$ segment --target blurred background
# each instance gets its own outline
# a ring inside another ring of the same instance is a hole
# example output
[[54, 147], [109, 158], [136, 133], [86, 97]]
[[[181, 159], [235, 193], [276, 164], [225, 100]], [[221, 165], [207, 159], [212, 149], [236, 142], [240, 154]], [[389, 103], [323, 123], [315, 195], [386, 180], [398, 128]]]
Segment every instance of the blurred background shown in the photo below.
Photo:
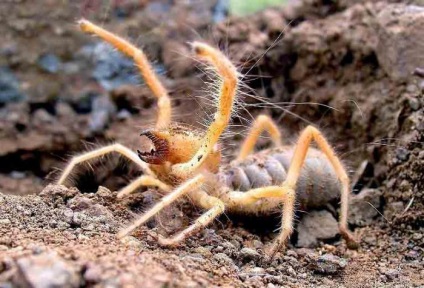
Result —
[[[154, 101], [131, 61], [101, 41], [79, 31], [75, 21], [84, 17], [129, 40], [145, 51], [173, 97], [176, 108], [176, 120], [192, 115], [188, 122], [198, 123], [202, 113], [186, 113], [202, 100], [193, 101], [194, 97], [206, 94], [201, 73], [191, 55], [187, 42], [195, 40], [209, 41], [225, 50], [229, 46], [221, 27], [215, 26], [225, 22], [229, 15], [247, 15], [271, 5], [283, 5], [285, 1], [241, 1], [237, 0], [201, 1], [94, 0], [78, 1], [44, 1], [1, 1], [0, 6], [0, 156], [0, 192], [21, 194], [35, 193], [42, 188], [44, 178], [57, 167], [62, 167], [64, 162], [77, 151], [89, 149], [115, 140], [136, 149], [140, 143], [138, 135], [142, 126], [146, 127], [154, 121], [155, 111]], [[253, 52], [243, 49], [238, 56], [254, 60]]]

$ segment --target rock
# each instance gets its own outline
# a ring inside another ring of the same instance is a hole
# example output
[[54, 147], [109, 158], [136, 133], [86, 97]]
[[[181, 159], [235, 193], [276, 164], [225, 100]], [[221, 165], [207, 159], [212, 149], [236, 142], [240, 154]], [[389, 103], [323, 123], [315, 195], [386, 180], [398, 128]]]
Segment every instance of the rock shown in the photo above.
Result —
[[119, 111], [116, 116], [118, 120], [125, 120], [131, 117], [131, 113], [127, 110], [125, 109], [123, 109]]
[[52, 122], [55, 120], [53, 116], [50, 114], [44, 109], [38, 109], [34, 112], [33, 117], [33, 123], [38, 126], [42, 126]]
[[351, 224], [362, 226], [370, 225], [375, 217], [379, 214], [377, 209], [379, 209], [381, 204], [381, 198], [382, 194], [379, 190], [375, 189], [363, 189], [358, 195], [354, 195], [350, 201], [348, 221]]
[[61, 67], [61, 62], [59, 58], [55, 55], [50, 53], [42, 55], [39, 59], [38, 62], [39, 67], [44, 71], [50, 73], [58, 73]]
[[213, 15], [212, 15], [214, 24], [215, 23], [220, 22], [226, 19], [228, 13], [229, 5], [229, 1], [227, 0], [218, 0], [213, 8]]
[[89, 122], [89, 127], [92, 132], [101, 132], [106, 128], [113, 116], [116, 112], [116, 108], [115, 104], [111, 101], [109, 97], [100, 96], [95, 98], [94, 99], [92, 105], [92, 113]]
[[402, 147], [400, 147], [396, 149], [395, 154], [396, 152], [396, 157], [399, 161], [404, 162], [408, 160], [409, 156], [409, 151], [406, 149]]
[[234, 265], [234, 263], [232, 259], [225, 254], [223, 253], [218, 253], [214, 255], [213, 254], [213, 258], [220, 263], [225, 264], [230, 266]]
[[88, 283], [93, 284], [98, 282], [101, 280], [102, 272], [100, 267], [94, 264], [90, 263], [86, 265], [86, 270], [84, 273], [84, 278]]
[[16, 261], [18, 271], [13, 280], [14, 284], [19, 287], [31, 287], [35, 288], [50, 287], [80, 287], [80, 280], [79, 273], [72, 267], [55, 253], [47, 253], [21, 258]]
[[71, 119], [75, 117], [76, 115], [76, 114], [70, 105], [66, 103], [60, 102], [56, 104], [56, 115], [61, 118], [67, 119]]
[[423, 238], [423, 234], [421, 233], [415, 233], [412, 235], [412, 239], [418, 241], [422, 239]]
[[260, 267], [249, 267], [243, 272], [245, 273], [247, 277], [246, 278], [257, 276], [263, 276], [267, 274], [264, 268]]
[[424, 67], [424, 57], [422, 57], [422, 51], [424, 51], [424, 28], [424, 7], [409, 5], [388, 5], [377, 15], [377, 27], [378, 43], [376, 52], [379, 63], [388, 75], [394, 80], [405, 80], [410, 77], [417, 67]]
[[73, 187], [74, 188], [67, 188], [67, 187], [63, 185], [59, 185], [49, 184], [41, 191], [39, 195], [44, 198], [51, 199], [54, 201], [59, 199], [63, 201], [66, 200], [70, 199], [74, 197], [79, 193], [78, 189]]
[[91, 61], [94, 65], [93, 76], [105, 90], [109, 91], [125, 84], [131, 84], [135, 85], [140, 83], [141, 81], [139, 74], [132, 60], [126, 57], [114, 49], [109, 45], [100, 41], [98, 44], [84, 46], [79, 54], [86, 60]]
[[312, 270], [318, 273], [325, 274], [335, 274], [341, 271], [345, 268], [347, 264], [347, 260], [344, 259], [336, 256], [332, 254], [324, 254], [324, 255], [317, 257], [313, 259], [309, 266]]
[[385, 268], [386, 267], [382, 267], [378, 269], [381, 271], [379, 272], [386, 276], [388, 280], [392, 281], [399, 276], [399, 271], [395, 269]]
[[3, 104], [11, 102], [18, 102], [23, 100], [26, 98], [20, 91], [20, 86], [18, 80], [12, 73], [9, 69], [4, 67], [0, 67], [0, 104]]
[[384, 215], [385, 217], [390, 220], [398, 216], [403, 212], [405, 208], [403, 202], [399, 201], [395, 202], [391, 202], [389, 203], [385, 206]]
[[319, 240], [333, 239], [337, 235], [339, 231], [338, 224], [336, 220], [328, 211], [323, 210], [321, 211], [312, 211], [304, 216], [299, 225], [297, 229], [299, 234], [298, 238], [297, 247], [313, 247], [317, 245]]
[[255, 250], [250, 248], [244, 248], [240, 250], [240, 257], [247, 261], [251, 260], [256, 261], [260, 258], [260, 254]]

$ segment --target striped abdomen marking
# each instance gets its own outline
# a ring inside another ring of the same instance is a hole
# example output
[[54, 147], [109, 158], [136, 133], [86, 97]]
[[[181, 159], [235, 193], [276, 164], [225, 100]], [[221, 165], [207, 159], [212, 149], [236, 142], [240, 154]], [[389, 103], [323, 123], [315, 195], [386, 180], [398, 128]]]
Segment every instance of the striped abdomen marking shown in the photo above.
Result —
[[[293, 147], [280, 147], [272, 149], [266, 150], [259, 153], [253, 154], [240, 163], [233, 162], [221, 169], [220, 174], [221, 181], [232, 190], [239, 191], [247, 191], [253, 188], [257, 188], [272, 185], [281, 185], [286, 178], [293, 152]], [[296, 189], [297, 196], [297, 200], [302, 207], [309, 208], [324, 206], [331, 201], [339, 197], [341, 187], [333, 168], [324, 154], [320, 151], [316, 149], [310, 148], [299, 178]]]

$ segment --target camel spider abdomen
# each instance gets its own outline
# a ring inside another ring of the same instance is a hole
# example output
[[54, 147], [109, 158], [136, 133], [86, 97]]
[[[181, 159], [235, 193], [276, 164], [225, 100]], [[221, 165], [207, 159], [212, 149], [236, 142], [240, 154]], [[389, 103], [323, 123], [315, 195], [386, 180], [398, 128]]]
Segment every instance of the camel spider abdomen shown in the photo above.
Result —
[[[294, 146], [284, 146], [281, 142], [281, 135], [277, 126], [268, 116], [260, 115], [254, 122], [247, 137], [241, 147], [238, 157], [228, 165], [221, 164], [221, 155], [219, 147], [219, 138], [229, 124], [239, 83], [239, 75], [233, 64], [219, 51], [204, 43], [198, 42], [192, 43], [193, 51], [197, 58], [212, 67], [219, 79], [219, 94], [216, 98], [216, 112], [206, 131], [197, 131], [187, 126], [171, 123], [171, 102], [167, 92], [152, 69], [144, 53], [125, 40], [101, 28], [86, 20], [80, 20], [79, 25], [83, 31], [98, 36], [134, 60], [147, 84], [158, 101], [158, 115], [155, 127], [140, 133], [151, 141], [154, 147], [151, 151], [141, 151], [137, 154], [120, 144], [114, 144], [74, 157], [63, 172], [58, 183], [63, 184], [75, 166], [100, 156], [113, 152], [117, 152], [137, 164], [142, 170], [144, 174], [122, 189], [118, 194], [119, 199], [143, 186], [154, 186], [166, 192], [166, 196], [131, 225], [119, 232], [118, 237], [122, 238], [144, 223], [164, 208], [182, 196], [188, 196], [195, 205], [207, 210], [191, 225], [171, 238], [164, 238], [158, 234], [158, 242], [162, 245], [172, 246], [180, 244], [185, 239], [210, 223], [225, 211], [242, 213], [265, 214], [270, 213], [282, 206], [282, 223], [280, 232], [270, 252], [273, 254], [283, 247], [293, 231], [293, 223], [296, 200], [306, 207], [320, 206], [335, 198], [341, 192], [340, 232], [350, 248], [356, 247], [357, 243], [347, 227], [348, 201], [350, 190], [350, 182], [344, 167], [323, 135], [316, 127], [309, 126], [304, 129]], [[267, 131], [271, 136], [275, 147], [253, 154], [251, 153], [262, 131]], [[311, 141], [315, 141], [319, 149], [310, 148]]]

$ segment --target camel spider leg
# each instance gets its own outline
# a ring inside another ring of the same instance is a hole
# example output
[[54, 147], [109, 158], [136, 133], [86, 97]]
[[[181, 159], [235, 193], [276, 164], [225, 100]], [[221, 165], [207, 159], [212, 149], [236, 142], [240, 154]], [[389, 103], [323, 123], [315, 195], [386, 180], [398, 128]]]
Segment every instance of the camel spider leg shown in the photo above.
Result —
[[283, 204], [282, 229], [280, 234], [277, 238], [271, 252], [273, 254], [278, 251], [280, 247], [286, 243], [293, 230], [293, 223], [295, 199], [295, 190], [297, 182], [309, 148], [313, 139], [329, 160], [333, 167], [342, 185], [341, 194], [341, 207], [339, 223], [339, 227], [341, 235], [346, 241], [349, 248], [356, 248], [358, 244], [354, 237], [348, 229], [347, 224], [348, 205], [350, 186], [349, 178], [343, 166], [333, 150], [325, 138], [319, 130], [312, 126], [308, 126], [303, 131], [298, 139], [291, 163], [288, 171], [286, 180], [279, 186], [272, 186], [259, 188], [244, 192], [230, 192], [229, 196], [232, 201], [239, 205], [248, 205], [253, 203], [260, 198], [269, 197], [281, 197]]
[[162, 198], [160, 202], [155, 205], [132, 224], [128, 227], [122, 230], [118, 234], [118, 238], [122, 238], [129, 234], [135, 229], [147, 221], [156, 214], [166, 207], [173, 203], [177, 199], [191, 191], [196, 190], [200, 188], [204, 181], [204, 176], [200, 174], [190, 179], [183, 183], [173, 191]]
[[294, 189], [284, 182], [281, 186], [270, 186], [253, 189], [246, 192], [242, 192], [236, 191], [230, 192], [228, 196], [230, 200], [235, 205], [245, 206], [253, 204], [262, 198], [269, 198], [271, 197], [280, 198], [283, 204], [283, 208], [281, 230], [280, 234], [276, 240], [271, 250], [270, 254], [274, 255], [290, 236], [293, 231], [293, 225], [295, 200], [296, 196]]
[[215, 49], [204, 43], [194, 42], [192, 45], [195, 52], [198, 58], [207, 62], [213, 66], [221, 79], [221, 83], [217, 111], [214, 115], [213, 120], [201, 142], [200, 148], [188, 162], [174, 165], [172, 169], [173, 174], [184, 179], [188, 178], [197, 168], [199, 168], [210, 153], [218, 141], [220, 136], [229, 123], [233, 106], [234, 99], [236, 95], [238, 83], [238, 74], [236, 69], [232, 63], [220, 51]]
[[281, 146], [281, 134], [277, 126], [274, 122], [269, 116], [263, 115], [259, 115], [255, 120], [251, 127], [248, 135], [243, 143], [237, 158], [236, 161], [242, 161], [253, 151], [254, 147], [263, 131], [267, 131], [270, 135], [275, 146]]
[[[96, 35], [103, 39], [106, 42], [112, 45], [120, 51], [130, 57], [132, 57], [144, 78], [146, 83], [158, 99], [158, 114], [156, 126], [158, 128], [166, 127], [170, 124], [171, 118], [171, 103], [167, 91], [163, 86], [156, 75], [143, 52], [127, 41], [119, 37], [88, 21], [83, 19], [78, 22], [82, 31]], [[74, 157], [66, 168], [59, 179], [58, 184], [63, 184], [71, 172], [75, 165], [112, 152], [118, 152], [134, 162], [140, 166], [145, 174], [154, 176], [154, 174], [150, 169], [148, 164], [144, 162], [133, 152], [129, 149], [119, 144], [114, 144]], [[150, 178], [141, 178], [130, 184], [120, 192], [126, 192], [118, 195], [123, 195], [141, 185], [145, 182], [146, 186], [157, 186], [165, 191], [166, 184], [155, 185], [151, 184], [153, 177]]]
[[163, 128], [168, 127], [171, 121], [171, 102], [167, 91], [161, 83], [151, 66], [145, 54], [139, 49], [127, 41], [82, 18], [78, 23], [82, 31], [96, 35], [113, 46], [121, 52], [132, 58], [140, 71], [146, 83], [158, 100], [158, 114], [156, 128]]
[[133, 192], [137, 189], [142, 186], [149, 187], [157, 187], [162, 190], [168, 193], [172, 191], [172, 187], [167, 184], [149, 175], [142, 175], [120, 190], [117, 195], [117, 198], [120, 199], [127, 195], [128, 195]]
[[347, 243], [348, 247], [355, 248], [359, 245], [348, 228], [347, 222], [349, 197], [350, 193], [350, 180], [342, 164], [329, 143], [320, 131], [316, 128], [312, 126], [308, 126], [303, 131], [299, 137], [291, 163], [287, 174], [287, 178], [284, 184], [294, 188], [299, 177], [301, 168], [304, 162], [309, 147], [312, 140], [316, 142], [318, 146], [328, 158], [334, 169], [342, 185], [341, 192], [341, 206], [339, 224], [340, 233]]
[[217, 198], [209, 195], [203, 190], [199, 190], [197, 191], [192, 191], [190, 194], [190, 198], [196, 202], [201, 207], [209, 210], [204, 213], [191, 225], [182, 231], [170, 238], [166, 238], [160, 235], [157, 235], [159, 244], [165, 246], [175, 246], [182, 242], [185, 239], [201, 229], [207, 226], [215, 219], [222, 214], [225, 210], [225, 206], [224, 202]]
[[114, 152], [116, 152], [124, 156], [138, 165], [142, 169], [143, 173], [148, 175], [155, 176], [154, 172], [150, 169], [148, 164], [144, 162], [139, 158], [137, 154], [132, 151], [128, 148], [120, 144], [116, 143], [116, 144], [109, 145], [86, 153], [73, 157], [63, 172], [57, 183], [58, 184], [63, 184], [76, 165], [107, 154]]

